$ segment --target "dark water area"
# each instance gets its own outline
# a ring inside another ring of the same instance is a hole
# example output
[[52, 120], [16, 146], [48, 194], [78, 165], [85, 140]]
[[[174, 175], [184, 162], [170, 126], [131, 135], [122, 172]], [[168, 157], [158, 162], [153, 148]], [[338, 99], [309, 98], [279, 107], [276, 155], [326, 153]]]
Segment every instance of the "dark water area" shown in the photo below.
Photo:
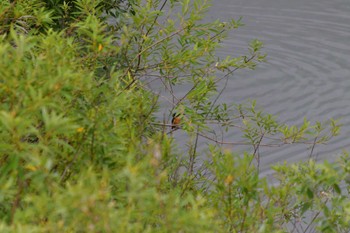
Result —
[[[280, 121], [289, 124], [300, 124], [306, 116], [311, 122], [320, 121], [325, 121], [330, 118], [340, 118], [343, 125], [340, 135], [332, 140], [329, 144], [316, 146], [314, 153], [319, 160], [334, 160], [344, 149], [348, 150], [350, 146], [350, 124], [350, 0], [344, 0], [239, 0], [214, 0], [208, 17], [213, 20], [218, 18], [224, 21], [242, 16], [245, 26], [233, 31], [223, 43], [223, 47], [217, 54], [221, 57], [241, 55], [247, 52], [247, 43], [253, 39], [258, 39], [264, 42], [264, 51], [267, 55], [267, 62], [259, 65], [255, 70], [244, 70], [238, 71], [231, 77], [223, 97], [224, 102], [243, 103], [250, 99], [255, 99], [258, 105], [267, 112], [277, 115]], [[293, 145], [280, 148], [267, 148], [262, 150], [262, 173], [270, 173], [269, 166], [274, 163], [286, 161], [293, 162], [307, 159], [310, 153], [310, 148], [304, 145], [298, 146]]]

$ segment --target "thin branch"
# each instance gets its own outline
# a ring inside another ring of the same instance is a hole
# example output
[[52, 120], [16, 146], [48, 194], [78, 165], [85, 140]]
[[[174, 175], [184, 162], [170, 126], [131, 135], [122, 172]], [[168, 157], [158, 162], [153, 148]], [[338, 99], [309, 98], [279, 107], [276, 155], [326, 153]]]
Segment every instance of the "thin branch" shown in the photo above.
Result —
[[[310, 227], [317, 218], [321, 213], [321, 211], [318, 211], [312, 219], [311, 221], [303, 232], [304, 233], [308, 232], [309, 227]], [[327, 203], [329, 199], [327, 198], [324, 203], [324, 204], [328, 204]]]
[[313, 143], [311, 151], [309, 157], [311, 160], [315, 146], [317, 143], [316, 144], [317, 140], [318, 137], [316, 136], [314, 140], [314, 143]]
[[193, 151], [190, 155], [190, 168], [189, 172], [190, 176], [192, 176], [196, 155], [197, 148], [198, 144], [198, 137], [199, 139], [198, 135], [199, 127], [198, 125], [196, 130], [197, 132], [195, 138], [195, 142], [194, 146]]
[[[146, 36], [148, 35], [156, 22], [160, 14], [161, 13], [158, 13], [149, 29], [147, 31], [145, 35]], [[165, 0], [159, 10], [161, 12], [165, 6], [168, 0]]]
[[[82, 147], [83, 143], [79, 143], [79, 145], [76, 151], [72, 160], [66, 165], [64, 170], [60, 178], [60, 182], [62, 182], [67, 173], [70, 168], [74, 163], [75, 162]], [[84, 141], [87, 135], [87, 133], [84, 133], [82, 140], [83, 141]]]
[[155, 46], [159, 44], [165, 40], [166, 40], [178, 34], [184, 30], [186, 29], [184, 28], [180, 29], [178, 29], [178, 30], [163, 38], [155, 42], [138, 53], [137, 56], [131, 61], [134, 62], [137, 58], [138, 60], [138, 56], [142, 55], [142, 54]]
[[178, 99], [175, 95], [172, 88], [171, 84], [169, 82], [169, 88], [168, 86], [161, 77], [160, 79], [163, 84], [163, 85], [165, 88], [171, 95], [173, 99], [172, 102], [173, 102], [173, 106], [176, 106], [174, 102], [175, 98], [177, 101]]
[[[136, 59], [138, 59], [137, 63], [136, 70], [137, 71], [140, 65], [141, 61], [141, 56], [140, 51], [144, 50], [143, 49], [143, 44], [145, 40], [146, 36], [147, 37], [154, 26], [160, 14], [161, 13], [158, 13], [150, 27], [148, 28], [147, 32], [146, 32], [144, 37], [142, 37], [143, 39], [140, 46], [139, 51], [138, 58]], [[159, 11], [161, 12], [163, 9], [168, 0], [165, 0]]]
[[260, 162], [260, 156], [258, 152], [259, 147], [261, 143], [265, 133], [263, 132], [261, 135], [261, 136], [256, 146], [255, 144], [254, 147], [253, 157], [255, 157], [257, 153], [257, 155], [258, 155], [256, 159], [257, 159], [257, 164], [258, 162], [257, 168], [259, 172]]

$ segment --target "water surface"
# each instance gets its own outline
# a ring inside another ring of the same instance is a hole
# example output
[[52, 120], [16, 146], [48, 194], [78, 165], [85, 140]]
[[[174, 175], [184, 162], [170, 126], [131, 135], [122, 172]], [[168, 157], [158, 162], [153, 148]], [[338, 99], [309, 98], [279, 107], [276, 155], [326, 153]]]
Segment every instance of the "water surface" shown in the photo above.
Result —
[[[327, 159], [332, 160], [344, 149], [349, 149], [350, 141], [348, 137], [350, 133], [350, 41], [350, 0], [307, 0], [214, 0], [208, 18], [225, 20], [242, 16], [245, 26], [231, 33], [228, 39], [223, 43], [223, 47], [218, 54], [220, 57], [240, 55], [246, 52], [247, 44], [251, 39], [259, 39], [265, 43], [264, 51], [268, 54], [267, 63], [261, 64], [253, 71], [242, 71], [236, 72], [230, 81], [223, 98], [225, 102], [243, 102], [249, 99], [256, 99], [258, 105], [264, 108], [267, 112], [278, 115], [278, 119], [288, 124], [295, 124], [302, 123], [305, 116], [312, 121], [324, 121], [330, 118], [340, 118], [343, 125], [341, 135], [334, 139], [326, 146], [317, 146], [314, 153], [321, 160]], [[287, 146], [282, 148], [274, 149], [269, 148], [262, 151], [263, 170], [267, 171], [269, 164], [281, 161], [297, 161], [308, 158], [311, 149], [306, 146]]]

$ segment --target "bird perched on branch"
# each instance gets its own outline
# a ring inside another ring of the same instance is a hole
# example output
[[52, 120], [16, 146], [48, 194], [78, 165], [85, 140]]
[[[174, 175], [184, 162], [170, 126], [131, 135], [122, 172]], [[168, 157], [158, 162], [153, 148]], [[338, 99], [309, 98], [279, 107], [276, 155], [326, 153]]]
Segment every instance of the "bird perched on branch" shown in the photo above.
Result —
[[179, 113], [173, 113], [172, 118], [172, 122], [171, 120], [172, 125], [171, 129], [179, 129], [179, 125], [181, 121], [181, 114]]

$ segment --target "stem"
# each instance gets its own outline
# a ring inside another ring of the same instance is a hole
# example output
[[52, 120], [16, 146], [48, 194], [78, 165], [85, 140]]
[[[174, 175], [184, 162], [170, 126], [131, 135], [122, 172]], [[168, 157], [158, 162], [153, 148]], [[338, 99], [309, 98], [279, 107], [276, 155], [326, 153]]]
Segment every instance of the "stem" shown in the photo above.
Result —
[[193, 173], [195, 160], [197, 147], [198, 143], [199, 133], [198, 135], [199, 126], [197, 126], [197, 130], [196, 130], [197, 132], [195, 137], [195, 142], [194, 146], [193, 151], [190, 155], [190, 159], [189, 163], [190, 161], [189, 173], [190, 177], [191, 177]]
[[12, 224], [14, 220], [14, 218], [16, 211], [19, 206], [21, 199], [22, 194], [24, 186], [24, 182], [20, 177], [20, 175], [18, 175], [17, 182], [18, 190], [12, 205], [11, 212], [10, 220], [10, 224]]
[[311, 160], [313, 153], [314, 149], [317, 143], [316, 144], [318, 137], [316, 136], [314, 140], [314, 143], [313, 143], [311, 151], [309, 157]]
[[[144, 38], [143, 41], [141, 43], [139, 50], [138, 58], [136, 59], [138, 59], [136, 68], [136, 72], [138, 70], [141, 62], [141, 56], [140, 52], [141, 52], [143, 48], [143, 44], [145, 40]], [[145, 37], [147, 37], [154, 26], [160, 14], [158, 13], [150, 27], [148, 29], [146, 33], [145, 32]], [[165, 0], [162, 5], [160, 9], [158, 10], [161, 11], [162, 11], [165, 6], [165, 4], [166, 4], [168, 0]]]
[[228, 196], [229, 194], [228, 198], [229, 204], [228, 202], [229, 206], [229, 211], [230, 225], [229, 232], [233, 232], [234, 224], [232, 222], [232, 212], [233, 214], [232, 207], [232, 202], [231, 185], [229, 185], [229, 191]]

